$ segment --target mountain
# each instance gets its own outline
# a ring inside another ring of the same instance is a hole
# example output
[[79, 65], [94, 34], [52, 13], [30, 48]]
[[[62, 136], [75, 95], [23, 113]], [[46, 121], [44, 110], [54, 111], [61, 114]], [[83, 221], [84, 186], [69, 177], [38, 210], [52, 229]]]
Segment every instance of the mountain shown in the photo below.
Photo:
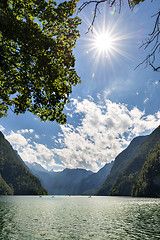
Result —
[[44, 169], [41, 165], [35, 162], [31, 163], [27, 162], [25, 162], [25, 165], [29, 168], [31, 172], [48, 172], [48, 171]]
[[110, 192], [113, 186], [121, 172], [125, 169], [129, 162], [131, 162], [137, 152], [140, 148], [142, 144], [148, 137], [149, 136], [141, 136], [133, 139], [127, 148], [123, 151], [116, 157], [112, 168], [111, 169], [110, 174], [109, 174], [101, 188], [97, 191], [96, 195], [110, 195]]
[[41, 185], [40, 181], [32, 174], [27, 170], [24, 164], [20, 158], [14, 150], [10, 144], [4, 137], [4, 136], [0, 131], [0, 194], [5, 194], [26, 195], [32, 195], [43, 194], [47, 194], [47, 192]]
[[71, 194], [77, 194], [77, 184], [78, 184], [85, 178], [92, 174], [93, 172], [85, 170], [86, 169], [69, 169], [67, 168], [62, 171], [58, 172], [50, 171], [45, 170], [40, 164], [34, 163], [27, 163], [26, 161], [26, 165], [30, 168], [30, 170], [34, 175], [40, 179], [42, 185], [47, 189], [50, 194], [60, 195]]
[[86, 169], [67, 169], [67, 168], [62, 171], [63, 172], [56, 173], [56, 175], [54, 175], [54, 178], [52, 184], [52, 193], [57, 194], [78, 194], [78, 190], [77, 186], [82, 180], [86, 178], [93, 173], [93, 172], [85, 170]]
[[144, 165], [136, 181], [133, 186], [132, 191], [132, 195], [137, 197], [141, 196], [142, 197], [160, 197], [160, 140], [159, 143], [152, 149], [148, 155]]
[[34, 163], [27, 163], [26, 161], [26, 165], [30, 168], [30, 170], [34, 175], [40, 179], [42, 185], [47, 189], [49, 193], [58, 195], [62, 195], [69, 194], [69, 195], [74, 194], [83, 195], [81, 194], [89, 195], [94, 194], [101, 186], [110, 172], [113, 162], [107, 164], [101, 169], [96, 173], [91, 172], [84, 169], [67, 169], [67, 168], [60, 172], [46, 171], [40, 164]]
[[112, 161], [111, 163], [105, 164], [105, 166], [100, 169], [97, 173], [94, 173], [90, 175], [86, 178], [81, 181], [77, 187], [78, 191], [78, 194], [89, 195], [93, 195], [102, 185], [109, 174], [114, 162]]
[[149, 136], [139, 137], [135, 138], [125, 150], [116, 157], [115, 162], [111, 170], [110, 174], [107, 178], [103, 185], [97, 193], [98, 195], [127, 196], [131, 196], [160, 197], [160, 126], [152, 132]]
[[0, 173], [0, 195], [13, 195], [13, 190], [4, 180], [1, 175]]
[[121, 173], [117, 179], [115, 184], [114, 185], [111, 190], [110, 195], [118, 195], [133, 196], [136, 194], [132, 193], [132, 189], [138, 178], [143, 166], [146, 168], [145, 162], [147, 161], [147, 158], [150, 153], [158, 143], [160, 140], [160, 127], [157, 128], [157, 129], [153, 131], [143, 143], [138, 151], [133, 158], [126, 167]]

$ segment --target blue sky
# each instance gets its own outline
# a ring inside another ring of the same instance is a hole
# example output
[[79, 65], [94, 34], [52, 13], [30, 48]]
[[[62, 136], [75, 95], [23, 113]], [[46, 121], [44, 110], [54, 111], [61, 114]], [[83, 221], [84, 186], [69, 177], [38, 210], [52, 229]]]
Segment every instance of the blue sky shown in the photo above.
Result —
[[[33, 162], [37, 162], [48, 169], [52, 169], [56, 171], [66, 168], [85, 168], [89, 170], [96, 171], [106, 163], [112, 161], [130, 142], [135, 137], [141, 135], [148, 134], [160, 124], [160, 81], [159, 73], [153, 72], [151, 68], [143, 65], [134, 70], [137, 65], [145, 58], [149, 50], [139, 49], [142, 43], [153, 28], [154, 18], [150, 17], [160, 10], [159, 0], [152, 1], [154, 2], [146, 1], [139, 5], [131, 12], [126, 4], [123, 6], [120, 14], [114, 9], [107, 6], [101, 5], [100, 13], [96, 19], [93, 33], [85, 34], [92, 19], [93, 7], [88, 7], [78, 16], [82, 18], [82, 23], [79, 29], [81, 34], [81, 38], [77, 42], [74, 52], [76, 59], [76, 68], [77, 72], [81, 78], [82, 83], [73, 88], [73, 92], [70, 97], [71, 103], [66, 105], [65, 112], [67, 115], [67, 124], [63, 126], [53, 122], [42, 122], [35, 116], [30, 113], [17, 116], [10, 112], [7, 118], [0, 119], [0, 129], [16, 150], [17, 150], [24, 161]], [[95, 41], [96, 35], [104, 31], [108, 31], [112, 39], [112, 44], [109, 50], [100, 52], [99, 48], [95, 46]]]

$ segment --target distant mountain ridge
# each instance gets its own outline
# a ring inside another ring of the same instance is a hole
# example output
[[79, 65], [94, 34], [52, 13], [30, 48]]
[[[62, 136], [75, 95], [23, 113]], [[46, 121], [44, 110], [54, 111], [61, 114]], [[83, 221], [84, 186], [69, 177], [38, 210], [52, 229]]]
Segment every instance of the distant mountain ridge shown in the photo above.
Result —
[[35, 162], [31, 163], [27, 162], [24, 162], [26, 166], [31, 170], [29, 171], [35, 172], [33, 171], [37, 172], [35, 171], [40, 172], [49, 172], [39, 164]]
[[50, 194], [60, 195], [71, 194], [77, 194], [76, 187], [77, 184], [83, 179], [89, 176], [89, 175], [93, 173], [84, 169], [69, 169], [67, 168], [62, 171], [58, 172], [50, 171], [45, 170], [40, 164], [35, 163], [31, 163], [25, 162], [27, 166], [34, 175], [38, 177], [41, 182], [42, 185], [47, 189]]
[[96, 193], [96, 195], [128, 196], [149, 197], [160, 197], [160, 126], [147, 136], [140, 136], [133, 139], [127, 148], [118, 155], [115, 159], [115, 161], [107, 164], [96, 173], [82, 169], [67, 169], [67, 168], [60, 172], [48, 171], [39, 164], [37, 163], [30, 163], [24, 162], [18, 154], [4, 137], [4, 136], [0, 131], [0, 195], [5, 194], [47, 194], [46, 188], [50, 194], [88, 195], [92, 195]]
[[90, 175], [86, 178], [81, 181], [77, 187], [78, 189], [78, 193], [80, 194], [91, 195], [95, 194], [96, 191], [101, 187], [104, 182], [106, 178], [109, 174], [113, 165], [114, 162], [112, 160], [112, 162], [105, 164], [105, 166], [100, 169], [97, 173], [94, 173]]
[[[156, 128], [149, 136], [138, 137], [134, 139], [126, 149], [116, 157], [115, 161], [110, 173], [107, 178], [103, 185], [97, 193], [97, 195], [130, 196], [160, 196], [160, 166], [159, 168], [160, 163], [160, 159], [159, 148], [155, 146], [160, 146], [160, 127]], [[148, 190], [150, 189], [143, 186], [151, 186], [154, 191]], [[154, 175], [157, 177], [153, 178], [153, 176]], [[148, 168], [150, 165], [150, 171]], [[154, 149], [154, 154], [152, 153]]]
[[40, 164], [34, 163], [27, 163], [26, 161], [26, 164], [32, 173], [39, 178], [43, 186], [47, 189], [49, 193], [57, 195], [63, 195], [67, 194], [71, 195], [72, 194], [77, 195], [75, 194], [82, 195], [90, 195], [95, 193], [101, 186], [109, 173], [113, 163], [106, 164], [105, 166], [96, 173], [91, 172], [84, 169], [69, 169], [67, 168], [60, 172], [46, 171]]
[[28, 195], [47, 194], [47, 192], [41, 185], [40, 181], [26, 169], [26, 167], [24, 163], [17, 154], [12, 147], [9, 142], [5, 139], [4, 135], [0, 132], [0, 194], [3, 195], [9, 194], [22, 195]]

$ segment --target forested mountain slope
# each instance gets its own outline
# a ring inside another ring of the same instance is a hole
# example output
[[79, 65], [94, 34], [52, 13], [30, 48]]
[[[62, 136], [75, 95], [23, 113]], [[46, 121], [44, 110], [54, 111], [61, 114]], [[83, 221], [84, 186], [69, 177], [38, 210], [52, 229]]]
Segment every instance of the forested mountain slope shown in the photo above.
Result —
[[147, 164], [145, 165], [146, 160], [147, 162], [147, 158], [150, 153], [159, 142], [160, 140], [160, 127], [159, 127], [151, 133], [141, 146], [138, 151], [133, 158], [126, 167], [121, 173], [117, 179], [114, 185], [111, 190], [110, 195], [122, 195], [129, 196], [134, 195], [135, 190], [132, 193], [132, 189], [138, 178], [143, 167], [144, 167], [144, 170], [147, 166]]
[[132, 189], [132, 196], [151, 197], [160, 197], [160, 140], [159, 143], [152, 149], [148, 155], [144, 165]]
[[47, 192], [41, 185], [40, 181], [28, 171], [22, 163], [17, 154], [13, 149], [9, 142], [5, 139], [3, 134], [0, 131], [0, 176], [1, 174], [0, 181], [0, 190], [1, 190], [0, 194], [10, 194], [21, 195], [26, 194], [24, 195], [41, 194], [47, 194]]
[[138, 137], [132, 140], [129, 146], [121, 153], [116, 157], [114, 164], [109, 175], [103, 185], [96, 194], [100, 195], [135, 196], [156, 197], [160, 197], [160, 126], [154, 130], [149, 136]]
[[133, 139], [127, 148], [123, 151], [116, 157], [112, 168], [110, 172], [110, 173], [102, 186], [97, 193], [97, 195], [110, 195], [110, 192], [117, 178], [120, 174], [126, 167], [129, 162], [132, 161], [132, 160], [137, 152], [140, 148], [142, 143], [146, 140], [148, 136], [141, 136]]

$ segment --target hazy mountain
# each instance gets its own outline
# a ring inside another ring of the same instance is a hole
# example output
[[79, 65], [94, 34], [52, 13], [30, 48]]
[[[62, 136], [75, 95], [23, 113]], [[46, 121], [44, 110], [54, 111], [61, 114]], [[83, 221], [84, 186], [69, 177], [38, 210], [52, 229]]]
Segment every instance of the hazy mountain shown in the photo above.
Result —
[[30, 168], [30, 170], [33, 174], [39, 178], [43, 186], [47, 189], [49, 193], [54, 194], [60, 195], [69, 194], [86, 194], [90, 195], [95, 193], [101, 186], [109, 173], [111, 168], [113, 164], [113, 162], [105, 165], [105, 166], [96, 173], [91, 172], [84, 169], [67, 169], [67, 168], [60, 172], [46, 171], [40, 164], [34, 163], [27, 163], [26, 161], [26, 165]]
[[114, 162], [112, 161], [111, 163], [105, 164], [105, 166], [100, 169], [97, 173], [94, 173], [90, 175], [86, 178], [81, 181], [77, 187], [78, 189], [78, 193], [80, 194], [91, 195], [95, 193], [102, 185], [104, 182], [106, 178], [109, 174]]
[[52, 184], [52, 193], [55, 194], [78, 194], [78, 190], [77, 186], [82, 180], [86, 178], [93, 173], [93, 172], [85, 170], [86, 169], [65, 169], [61, 172], [55, 174], [57, 175], [54, 174], [54, 178]]
[[116, 157], [112, 168], [110, 172], [104, 183], [97, 193], [97, 195], [110, 195], [110, 192], [113, 186], [121, 172], [125, 169], [129, 162], [131, 162], [137, 152], [140, 148], [142, 144], [148, 137], [149, 136], [141, 136], [133, 139], [127, 148], [123, 151]]
[[25, 165], [33, 172], [38, 172], [36, 171], [41, 172], [48, 172], [48, 171], [44, 169], [41, 165], [35, 162], [33, 163], [25, 162]]
[[32, 173], [40, 179], [42, 185], [47, 189], [50, 194], [62, 195], [67, 194], [76, 194], [78, 193], [77, 186], [82, 180], [92, 174], [93, 172], [85, 170], [86, 169], [67, 169], [67, 168], [62, 171], [58, 172], [50, 171], [45, 170], [41, 165], [33, 163], [26, 163], [26, 164], [30, 169]]
[[21, 195], [25, 194], [29, 195], [34, 194], [47, 194], [47, 192], [41, 185], [40, 181], [27, 170], [24, 164], [20, 158], [17, 154], [13, 149], [9, 142], [5, 139], [3, 134], [0, 131], [0, 176], [1, 174], [0, 181], [0, 194], [16, 194]]

